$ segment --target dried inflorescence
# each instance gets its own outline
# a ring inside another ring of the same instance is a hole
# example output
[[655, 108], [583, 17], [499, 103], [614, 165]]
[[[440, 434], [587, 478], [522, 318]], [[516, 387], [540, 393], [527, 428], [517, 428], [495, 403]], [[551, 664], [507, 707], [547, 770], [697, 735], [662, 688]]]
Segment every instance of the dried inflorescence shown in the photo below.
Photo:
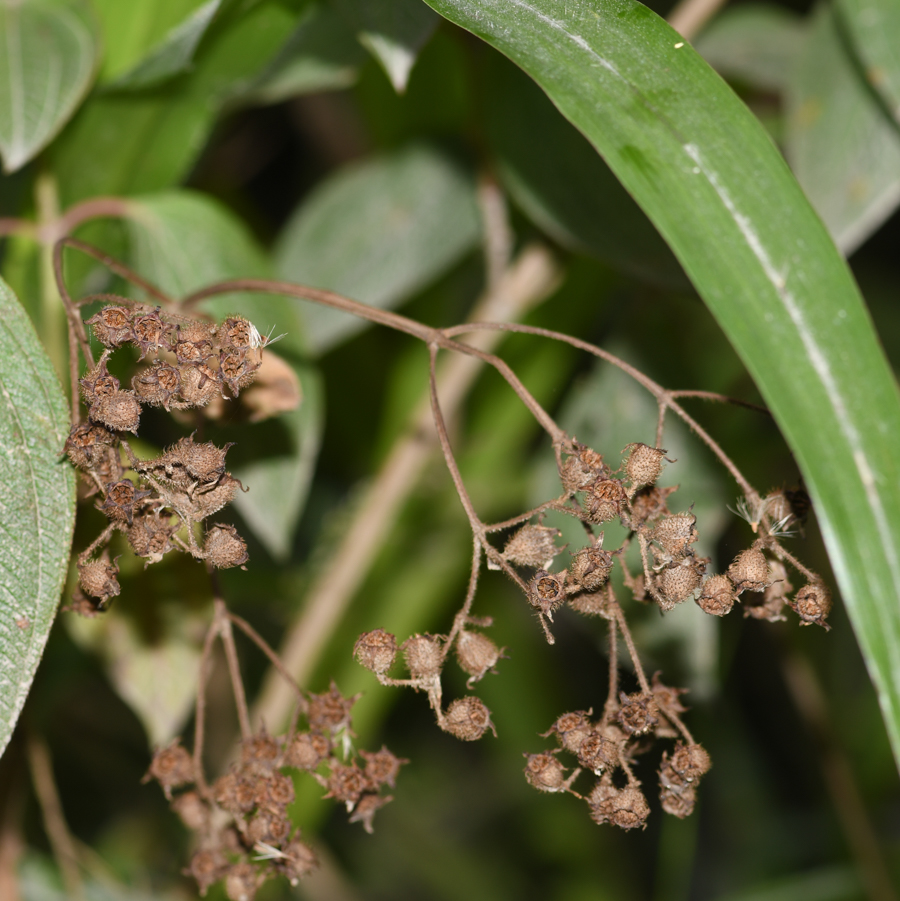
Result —
[[333, 683], [328, 692], [305, 696], [307, 728], [282, 736], [270, 736], [264, 729], [243, 739], [239, 760], [209, 787], [196, 769], [196, 760], [177, 741], [155, 752], [144, 781], [157, 780], [178, 816], [195, 835], [197, 849], [186, 872], [196, 880], [202, 896], [214, 882], [223, 882], [226, 896], [234, 901], [251, 901], [260, 887], [271, 877], [284, 876], [294, 885], [318, 865], [314, 850], [301, 839], [286, 810], [295, 799], [294, 771], [309, 773], [326, 791], [325, 796], [345, 805], [351, 822], [358, 822], [371, 834], [375, 812], [393, 799], [383, 789], [394, 789], [401, 766], [407, 762], [383, 747], [377, 752], [360, 751], [357, 760], [351, 750], [350, 710], [357, 697], [344, 698]]
[[[235, 396], [252, 381], [261, 364], [263, 341], [252, 324], [240, 317], [229, 317], [220, 325], [166, 313], [141, 305], [122, 303], [105, 307], [89, 320], [95, 338], [107, 347], [100, 359], [78, 382], [88, 418], [72, 427], [64, 449], [72, 463], [84, 473], [91, 494], [100, 494], [96, 506], [109, 520], [110, 526], [78, 559], [79, 589], [102, 609], [119, 590], [115, 569], [105, 557], [95, 557], [117, 531], [123, 532], [133, 551], [149, 565], [161, 561], [170, 550], [185, 551], [218, 569], [242, 566], [248, 559], [246, 544], [232, 525], [212, 523], [199, 540], [194, 527], [226, 506], [244, 486], [225, 469], [228, 447], [184, 437], [155, 459], [138, 460], [123, 436], [138, 433], [142, 404], [173, 410], [203, 407], [215, 397]], [[107, 368], [113, 350], [131, 343], [149, 363], [132, 378], [129, 390]]]

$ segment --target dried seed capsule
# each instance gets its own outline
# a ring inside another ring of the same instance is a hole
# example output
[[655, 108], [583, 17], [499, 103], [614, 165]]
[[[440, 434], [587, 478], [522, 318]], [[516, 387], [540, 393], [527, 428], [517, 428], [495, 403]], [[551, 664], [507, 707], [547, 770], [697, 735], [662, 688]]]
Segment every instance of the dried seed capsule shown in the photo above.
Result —
[[327, 783], [329, 790], [325, 798], [331, 797], [338, 801], [346, 803], [349, 809], [356, 803], [367, 787], [367, 780], [362, 770], [354, 763], [348, 766], [338, 763], [332, 763], [330, 776]]
[[667, 612], [688, 598], [696, 589], [700, 587], [705, 570], [707, 559], [688, 556], [667, 566], [654, 576], [654, 583], [658, 596], [657, 601], [658, 605], [663, 612]]
[[767, 561], [762, 551], [755, 547], [751, 547], [739, 554], [730, 565], [727, 573], [735, 587], [737, 596], [747, 590], [754, 592], [762, 591], [772, 582]]
[[237, 479], [232, 477], [229, 473], [225, 473], [217, 483], [211, 483], [208, 487], [204, 486], [193, 495], [193, 502], [195, 519], [199, 521], [217, 512], [233, 500], [239, 488], [243, 489], [242, 483]]
[[275, 864], [279, 871], [285, 875], [292, 885], [296, 886], [299, 880], [308, 875], [319, 865], [314, 852], [309, 846], [300, 840], [299, 835], [295, 835], [287, 845], [282, 848], [282, 856], [278, 858]]
[[210, 818], [210, 809], [208, 805], [196, 791], [188, 791], [177, 796], [171, 804], [172, 810], [177, 814], [188, 829], [199, 832], [208, 829]]
[[529, 524], [524, 526], [511, 537], [504, 548], [503, 555], [510, 562], [524, 566], [535, 567], [547, 567], [559, 550], [555, 545], [555, 539], [561, 534], [559, 530], [541, 525]]
[[582, 742], [593, 729], [593, 726], [589, 719], [590, 711], [576, 711], [561, 715], [546, 733], [541, 734], [541, 737], [547, 737], [555, 733], [562, 748], [572, 753], [577, 753]]
[[234, 526], [216, 523], [212, 526], [207, 534], [204, 546], [204, 558], [213, 567], [217, 569], [231, 568], [245, 564], [249, 558], [246, 544], [239, 534]]
[[717, 616], [723, 616], [729, 613], [733, 607], [736, 598], [733, 584], [727, 575], [719, 574], [710, 577], [703, 583], [702, 590], [696, 601], [698, 605], [706, 613]]
[[243, 740], [241, 744], [241, 765], [258, 765], [267, 771], [272, 769], [278, 759], [280, 751], [278, 741], [263, 729], [258, 733], [254, 734]]
[[610, 823], [626, 830], [644, 826], [649, 813], [649, 806], [637, 785], [630, 785], [618, 790], [609, 777], [604, 777], [597, 784], [588, 799], [592, 819], [599, 824]]
[[602, 455], [588, 447], [575, 442], [576, 452], [566, 458], [560, 471], [561, 480], [564, 488], [569, 494], [573, 494], [577, 491], [585, 489], [594, 482], [607, 477], [610, 469], [603, 463]]
[[594, 546], [581, 548], [574, 556], [572, 564], [569, 571], [572, 582], [581, 589], [590, 592], [595, 592], [602, 588], [607, 582], [613, 565], [613, 555], [602, 549], [602, 535]]
[[680, 557], [690, 552], [690, 546], [698, 540], [698, 534], [696, 528], [696, 516], [689, 512], [664, 517], [651, 532], [651, 537], [670, 557]]
[[639, 489], [631, 498], [631, 506], [632, 518], [635, 524], [642, 524], [654, 520], [663, 515], [671, 515], [667, 505], [667, 500], [670, 495], [678, 490], [678, 486], [673, 486], [662, 488], [654, 486], [650, 486]]
[[107, 358], [109, 353], [107, 350], [101, 358], [98, 363], [79, 380], [80, 391], [83, 398], [88, 406], [92, 405], [98, 398], [111, 395], [120, 390], [120, 383], [118, 379], [109, 373], [107, 366]]
[[260, 842], [276, 847], [289, 837], [292, 825], [289, 819], [282, 814], [268, 809], [259, 811], [250, 821], [247, 827], [247, 839], [254, 845]]
[[396, 779], [401, 765], [409, 763], [407, 759], [398, 758], [384, 746], [377, 752], [360, 751], [361, 756], [366, 760], [365, 772], [370, 788], [374, 791], [378, 791], [382, 785], [386, 784], [391, 788], [395, 787]]
[[134, 376], [131, 383], [133, 391], [140, 401], [155, 406], [161, 406], [168, 410], [170, 402], [179, 393], [181, 386], [179, 370], [161, 361], [155, 361], [151, 367], [140, 372]]
[[540, 611], [542, 615], [552, 619], [552, 613], [566, 600], [565, 583], [567, 574], [565, 570], [557, 574], [553, 574], [542, 569], [536, 573], [529, 584], [528, 591], [528, 598], [531, 605]]
[[158, 306], [153, 312], [146, 313], [138, 312], [134, 315], [132, 328], [135, 342], [141, 350], [140, 359], [144, 358], [150, 351], [154, 354], [158, 353], [164, 334], [164, 325], [160, 317]]
[[634, 443], [624, 447], [623, 452], [630, 450], [625, 469], [633, 491], [640, 488], [653, 485], [658, 478], [662, 471], [662, 462], [667, 451], [662, 449], [651, 447], [642, 443]]
[[171, 537], [174, 531], [170, 525], [161, 521], [156, 515], [149, 514], [135, 518], [132, 525], [127, 529], [126, 534], [130, 544], [136, 554], [147, 559], [148, 564], [160, 562], [163, 556], [172, 548]]
[[[598, 727], [589, 731], [577, 748], [576, 753], [580, 764], [595, 774], [600, 775], [606, 770], [619, 766], [621, 759], [620, 750], [622, 742], [616, 735]], [[621, 732], [615, 731], [624, 738]]]
[[829, 589], [822, 582], [810, 582], [799, 590], [793, 601], [789, 602], [792, 609], [797, 613], [801, 620], [801, 625], [816, 624], [822, 626], [827, 630], [831, 627], [825, 622], [832, 607], [832, 601]]
[[403, 651], [406, 664], [413, 679], [431, 679], [439, 674], [443, 665], [442, 648], [440, 640], [436, 636], [416, 634], [406, 640], [401, 647]]
[[478, 697], [469, 695], [455, 700], [450, 704], [441, 724], [441, 728], [445, 731], [464, 741], [473, 741], [481, 738], [488, 728], [495, 732], [490, 716], [490, 711]]
[[293, 738], [285, 753], [285, 765], [301, 770], [310, 771], [315, 769], [329, 756], [331, 748], [328, 739], [322, 734], [318, 732], [297, 733]]
[[259, 888], [265, 880], [265, 873], [256, 869], [252, 864], [246, 862], [231, 864], [225, 873], [224, 880], [225, 891], [229, 901], [253, 901]]
[[180, 370], [180, 387], [179, 394], [185, 407], [199, 407], [206, 406], [219, 392], [219, 384], [215, 372], [202, 366], [186, 366]]
[[658, 672], [653, 675], [651, 683], [651, 689], [661, 712], [665, 715], [671, 716], [686, 712], [688, 708], [681, 704], [680, 696], [686, 693], [687, 689], [671, 687], [662, 683]]
[[351, 708], [359, 698], [359, 694], [346, 698], [339, 691], [333, 680], [328, 692], [308, 695], [307, 721], [313, 729], [333, 734], [349, 728], [351, 716]]
[[598, 524], [610, 521], [620, 516], [626, 500], [626, 493], [622, 481], [617, 479], [601, 479], [591, 484], [586, 490], [583, 505], [587, 517], [590, 522]]
[[397, 643], [394, 635], [382, 629], [377, 629], [372, 631], [361, 634], [354, 647], [353, 652], [359, 663], [376, 674], [385, 674], [393, 664], [397, 653]]
[[662, 787], [660, 793], [660, 801], [663, 811], [683, 820], [693, 812], [696, 801], [696, 791], [691, 785], [676, 791]]
[[228, 317], [218, 330], [219, 336], [223, 339], [222, 343], [231, 345], [239, 349], [248, 349], [253, 347], [253, 334], [256, 330], [249, 321], [242, 317]]
[[394, 799], [390, 796], [381, 796], [371, 793], [364, 793], [357, 803], [348, 821], [349, 823], [361, 822], [367, 833], [373, 834], [373, 819], [376, 811]]
[[566, 769], [557, 759], [553, 753], [540, 753], [538, 754], [525, 754], [527, 761], [524, 771], [527, 782], [540, 791], [554, 793], [567, 790], [568, 786], [565, 775]]
[[107, 306], [85, 322], [91, 326], [95, 338], [106, 347], [114, 348], [131, 341], [133, 337], [131, 325], [131, 312], [128, 308], [120, 306]]
[[787, 571], [783, 564], [776, 559], [769, 562], [771, 584], [763, 590], [762, 599], [755, 598], [744, 601], [743, 608], [744, 617], [751, 617], [765, 620], [770, 622], [785, 621], [786, 617], [781, 613], [787, 601], [787, 597], [793, 589], [793, 585], [789, 582]]
[[211, 442], [201, 443], [195, 443], [192, 436], [180, 439], [177, 444], [167, 450], [164, 458], [176, 464], [180, 464], [192, 479], [205, 483], [213, 482], [219, 480], [225, 472], [225, 455], [234, 442], [227, 443], [224, 447], [220, 448]]
[[617, 717], [618, 722], [623, 731], [628, 735], [642, 735], [652, 731], [659, 721], [659, 708], [654, 695], [637, 693], [629, 695], [620, 692], [620, 707]]
[[464, 630], [458, 635], [455, 648], [457, 659], [461, 668], [471, 676], [466, 684], [469, 688], [489, 671], [493, 672], [502, 652], [491, 639], [479, 632]]
[[688, 783], [693, 782], [709, 771], [711, 767], [711, 761], [708, 753], [700, 744], [684, 744], [679, 740], [669, 761], [667, 753], [663, 755], [663, 764], [668, 763], [674, 772], [678, 774]]
[[102, 425], [113, 431], [128, 431], [136, 434], [140, 420], [141, 406], [131, 391], [117, 390], [110, 394], [98, 397], [90, 406], [89, 417], [91, 421]]
[[125, 522], [130, 526], [142, 500], [151, 495], [150, 491], [136, 489], [133, 483], [128, 478], [113, 483], [105, 484], [105, 498], [103, 504], [99, 508], [112, 522]]
[[192, 756], [181, 746], [180, 739], [176, 739], [164, 748], [160, 748], [155, 751], [149, 768], [144, 778], [144, 782], [154, 779], [159, 782], [167, 798], [171, 800], [171, 789], [184, 785], [194, 783], [196, 779]]
[[192, 876], [197, 883], [201, 895], [205, 895], [210, 886], [222, 878], [228, 866], [228, 861], [224, 854], [218, 849], [198, 850], [193, 856], [185, 874]]
[[90, 423], [80, 423], [72, 427], [63, 449], [73, 464], [79, 468], [86, 470], [93, 469], [108, 448], [115, 447], [119, 437], [102, 426]]
[[220, 370], [222, 380], [229, 388], [233, 396], [237, 396], [241, 389], [253, 382], [262, 361], [254, 362], [247, 358], [247, 351], [231, 347], [227, 347], [222, 350], [219, 360]]
[[80, 588], [88, 595], [97, 598], [103, 606], [112, 597], [119, 595], [121, 589], [116, 577], [119, 571], [117, 562], [110, 563], [108, 557], [104, 554], [100, 559], [78, 564]]

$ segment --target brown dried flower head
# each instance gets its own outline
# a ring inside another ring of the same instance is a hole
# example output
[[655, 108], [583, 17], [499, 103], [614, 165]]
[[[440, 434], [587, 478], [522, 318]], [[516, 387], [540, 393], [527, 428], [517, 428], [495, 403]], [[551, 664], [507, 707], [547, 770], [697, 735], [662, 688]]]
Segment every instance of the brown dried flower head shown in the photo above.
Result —
[[637, 785], [630, 785], [620, 789], [616, 788], [609, 777], [604, 777], [597, 784], [588, 798], [592, 819], [599, 824], [610, 823], [626, 830], [639, 827], [643, 828], [649, 813], [649, 806]]
[[625, 466], [626, 474], [631, 483], [632, 494], [637, 489], [655, 484], [662, 471], [662, 463], [665, 458], [666, 450], [652, 447], [642, 443], [633, 443], [625, 447], [622, 452], [630, 451]]
[[529, 602], [545, 616], [552, 619], [552, 614], [566, 599], [565, 584], [567, 573], [564, 569], [559, 573], [553, 574], [541, 568], [534, 576], [529, 584]]
[[360, 664], [376, 674], [386, 674], [393, 664], [397, 653], [397, 643], [394, 635], [382, 629], [377, 629], [372, 631], [361, 634], [354, 647], [353, 652]]
[[617, 717], [618, 722], [623, 731], [629, 735], [643, 735], [653, 730], [659, 720], [659, 708], [654, 695], [637, 693], [629, 695], [620, 692], [620, 707]]
[[593, 546], [581, 548], [574, 556], [569, 572], [570, 578], [574, 585], [588, 592], [595, 592], [599, 590], [607, 583], [612, 569], [614, 557], [611, 553], [602, 549], [603, 536], [602, 534]]
[[311, 771], [317, 768], [331, 754], [331, 744], [326, 736], [318, 732], [303, 732], [295, 735], [286, 749], [284, 761], [285, 765], [293, 767], [300, 770]]
[[723, 616], [729, 613], [733, 607], [736, 599], [734, 587], [729, 577], [723, 574], [718, 574], [710, 577], [703, 583], [702, 590], [696, 601], [698, 605], [706, 613], [717, 616]]
[[547, 737], [555, 733], [562, 748], [572, 753], [577, 754], [582, 743], [594, 728], [589, 718], [591, 711], [576, 711], [563, 714], [558, 718], [546, 733], [541, 734], [541, 737]]
[[186, 749], [181, 746], [179, 739], [175, 739], [171, 744], [155, 751], [149, 768], [143, 780], [155, 779], [161, 786], [167, 798], [171, 800], [171, 789], [184, 785], [191, 784], [196, 780], [193, 759]]
[[764, 590], [771, 582], [771, 576], [767, 560], [761, 550], [756, 547], [752, 547], [737, 555], [729, 567], [727, 575], [734, 584], [737, 596], [744, 591], [759, 592]]
[[475, 696], [467, 696], [455, 700], [450, 704], [441, 724], [443, 730], [464, 741], [472, 741], [480, 739], [489, 728], [494, 731], [489, 710], [480, 699]]
[[113, 597], [119, 595], [121, 589], [116, 577], [119, 571], [118, 565], [115, 561], [111, 563], [105, 554], [99, 559], [78, 564], [79, 576], [79, 585], [86, 594], [99, 600], [102, 606]]
[[494, 671], [494, 667], [501, 656], [502, 652], [493, 641], [481, 632], [467, 630], [463, 630], [458, 635], [455, 646], [456, 655], [460, 666], [470, 677], [467, 682], [468, 687], [477, 682], [486, 674]]
[[439, 674], [443, 666], [442, 646], [439, 637], [429, 635], [415, 634], [406, 640], [401, 647], [407, 667], [413, 679], [432, 679]]
[[603, 461], [602, 455], [588, 447], [575, 442], [575, 452], [566, 458], [560, 471], [562, 484], [567, 493], [572, 494], [587, 487], [594, 482], [608, 475], [609, 470]]
[[657, 602], [662, 612], [667, 612], [690, 597], [696, 589], [700, 587], [707, 563], [707, 558], [697, 558], [689, 554], [666, 566], [654, 576], [654, 584], [658, 595]]
[[249, 558], [246, 545], [234, 526], [230, 525], [217, 523], [212, 526], [207, 534], [204, 546], [204, 557], [213, 568], [220, 569], [231, 568], [237, 566], [243, 566]]
[[547, 567], [559, 550], [555, 545], [555, 539], [561, 534], [559, 530], [537, 524], [527, 524], [511, 536], [504, 549], [503, 556], [510, 562], [524, 566], [535, 567]]
[[136, 433], [140, 422], [141, 406], [131, 391], [117, 390], [110, 394], [99, 396], [90, 406], [89, 417], [92, 422], [105, 426], [109, 429], [117, 432], [124, 431]]
[[674, 558], [680, 557], [690, 552], [690, 546], [698, 540], [698, 534], [696, 528], [696, 516], [691, 512], [664, 517], [651, 532], [652, 539], [669, 555]]
[[583, 504], [585, 513], [589, 521], [596, 524], [604, 523], [618, 518], [623, 510], [626, 499], [626, 494], [622, 480], [617, 479], [605, 478], [592, 483], [586, 490]]
[[569, 784], [565, 775], [566, 769], [557, 759], [553, 753], [526, 754], [526, 766], [524, 770], [525, 776], [529, 784], [540, 791], [554, 793], [567, 790]]
[[801, 625], [818, 624], [827, 630], [831, 628], [826, 621], [832, 607], [832, 600], [830, 590], [822, 582], [810, 582], [801, 588], [797, 593], [793, 601], [789, 602], [791, 607], [800, 617]]

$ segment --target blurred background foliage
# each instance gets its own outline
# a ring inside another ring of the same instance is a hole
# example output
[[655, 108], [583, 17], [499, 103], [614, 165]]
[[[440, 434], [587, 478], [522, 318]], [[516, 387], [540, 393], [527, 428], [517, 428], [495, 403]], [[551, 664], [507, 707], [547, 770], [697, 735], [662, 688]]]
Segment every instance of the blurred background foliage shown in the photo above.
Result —
[[[353, 719], [361, 747], [387, 746], [410, 761], [370, 837], [299, 777], [295, 819], [322, 854], [321, 872], [296, 888], [270, 882], [259, 898], [551, 899], [555, 901], [737, 901], [890, 899], [900, 881], [900, 785], [877, 702], [848, 621], [838, 603], [830, 632], [728, 617], [719, 623], [687, 604], [666, 615], [628, 608], [647, 669], [690, 689], [688, 723], [715, 761], [694, 816], [679, 822], [655, 810], [644, 833], [595, 826], [573, 797], [538, 795], [522, 778], [523, 754], [545, 748], [539, 736], [562, 711], [600, 707], [606, 692], [605, 634], [596, 623], [561, 614], [552, 648], [505, 577], [485, 574], [475, 612], [495, 617], [493, 636], [509, 655], [479, 687], [499, 734], [467, 746], [438, 731], [422, 696], [381, 687], [349, 654], [359, 632], [381, 626], [399, 635], [446, 631], [465, 590], [470, 556], [469, 528], [436, 447], [409, 479], [395, 512], [365, 505], [399, 442], [408, 441], [427, 387], [427, 353], [410, 339], [309, 305], [245, 294], [207, 302], [217, 313], [240, 312], [286, 336], [276, 349], [300, 379], [301, 408], [257, 425], [222, 422], [213, 437], [238, 442], [228, 460], [250, 489], [232, 514], [252, 547], [249, 570], [223, 573], [225, 598], [276, 647], [305, 614], [324, 575], [342, 566], [341, 541], [355, 523], [379, 537], [373, 559], [343, 614], [304, 663], [306, 688], [364, 692]], [[507, 234], [514, 254], [539, 243], [555, 255], [553, 286], [518, 316], [611, 349], [669, 388], [708, 390], [758, 401], [754, 385], [663, 241], [589, 145], [530, 80], [500, 55], [413, 0], [141, 0], [25, 0], [14, 23], [14, 4], [0, 2], [0, 29], [19, 36], [37, 84], [48, 66], [35, 31], [47, 27], [66, 69], [56, 107], [24, 129], [0, 113], [0, 215], [46, 222], [79, 202], [110, 195], [127, 199], [128, 216], [87, 220], [75, 230], [176, 296], [230, 276], [276, 277], [324, 287], [443, 327], [469, 317], [490, 279], [484, 248]], [[124, 555], [121, 596], [105, 618], [57, 622], [16, 737], [2, 762], [3, 840], [23, 901], [66, 897], [26, 758], [27, 742], [45, 742], [89, 899], [189, 899], [197, 890], [179, 871], [188, 857], [186, 832], [156, 786], [140, 784], [152, 747], [190, 728], [199, 646], [211, 610], [203, 568], [182, 558], [148, 568]], [[891, 32], [872, 34], [865, 2], [736, 2], [712, 17], [694, 44], [764, 122], [854, 270], [891, 362], [899, 362], [900, 100], [878, 55], [900, 48], [900, 13]], [[555, 493], [552, 450], [520, 403], [494, 373], [481, 373], [468, 391], [452, 435], [471, 495], [484, 520], [504, 519]], [[654, 440], [655, 404], [627, 379], [571, 349], [525, 335], [504, 338], [500, 353], [564, 427], [614, 460], [625, 443]], [[718, 572], [752, 539], [747, 524], [726, 510], [737, 494], [706, 449], [674, 426], [667, 436], [676, 510], [696, 505], [703, 545]], [[752, 411], [691, 406], [759, 490], [797, 484], [798, 472], [774, 424]], [[29, 311], [54, 362], [64, 372], [63, 319], [48, 277], [47, 249], [20, 231], [0, 244], [0, 271]], [[237, 729], [222, 666], [216, 667], [210, 689], [210, 768], [222, 768]], [[70, 254], [66, 268], [72, 292], [130, 290], [93, 260]], [[160, 449], [183, 433], [171, 417], [146, 415], [141, 446]], [[830, 571], [815, 521], [795, 543], [812, 569]], [[266, 680], [265, 660], [238, 637], [251, 698]], [[75, 549], [88, 545], [101, 520], [87, 506], [79, 510]], [[655, 758], [639, 769], [652, 782]]]

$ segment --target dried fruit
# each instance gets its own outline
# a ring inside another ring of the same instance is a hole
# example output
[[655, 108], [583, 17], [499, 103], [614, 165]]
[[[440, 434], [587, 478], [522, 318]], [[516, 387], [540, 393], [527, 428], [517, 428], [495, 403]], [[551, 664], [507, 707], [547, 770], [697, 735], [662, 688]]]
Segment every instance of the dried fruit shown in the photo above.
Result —
[[752, 547], [739, 554], [730, 565], [727, 574], [735, 587], [737, 596], [744, 591], [758, 592], [763, 590], [771, 583], [771, 576], [766, 558], [759, 548]]
[[653, 485], [661, 473], [663, 460], [667, 451], [662, 449], [651, 447], [642, 443], [633, 443], [623, 449], [623, 453], [630, 450], [625, 466], [626, 474], [631, 483], [632, 492], [640, 488]]
[[584, 505], [585, 514], [590, 522], [598, 524], [610, 521], [620, 516], [626, 500], [626, 493], [621, 480], [608, 478], [598, 480], [590, 485], [585, 492]]
[[614, 558], [612, 554], [602, 549], [602, 534], [595, 545], [580, 549], [574, 556], [569, 572], [572, 583], [587, 592], [595, 592], [602, 588], [608, 581], [612, 568]]
[[465, 741], [472, 741], [480, 739], [489, 727], [493, 732], [493, 726], [488, 709], [480, 699], [474, 696], [466, 696], [451, 702], [441, 725], [443, 729], [458, 738]]
[[651, 537], [667, 554], [673, 558], [681, 557], [690, 552], [690, 546], [698, 540], [698, 534], [696, 528], [696, 516], [691, 512], [677, 514], [663, 518], [651, 532]]
[[831, 627], [825, 622], [832, 606], [831, 592], [822, 582], [810, 582], [799, 590], [793, 601], [789, 602], [792, 609], [797, 613], [801, 620], [801, 625], [818, 624], [827, 630]]
[[416, 634], [407, 639], [401, 647], [403, 651], [406, 664], [413, 679], [431, 679], [439, 674], [443, 665], [442, 647], [440, 641], [436, 636]]
[[110, 598], [119, 595], [121, 589], [116, 577], [119, 570], [116, 562], [110, 563], [108, 557], [104, 556], [99, 559], [78, 564], [79, 576], [79, 585], [85, 593], [100, 600], [101, 604], [105, 604]]
[[709, 614], [717, 616], [723, 616], [730, 612], [735, 602], [736, 598], [734, 587], [729, 577], [723, 574], [710, 576], [703, 584], [702, 590], [696, 601], [703, 611]]
[[100, 396], [90, 405], [89, 416], [91, 421], [102, 425], [113, 431], [125, 431], [136, 433], [140, 422], [141, 406], [132, 392], [125, 390], [116, 390], [109, 394]]
[[491, 639], [479, 632], [462, 630], [457, 638], [455, 648], [458, 661], [461, 667], [470, 677], [467, 683], [468, 687], [481, 679], [487, 672], [492, 671], [502, 652]]
[[549, 565], [553, 558], [560, 551], [555, 545], [555, 539], [561, 534], [559, 530], [541, 525], [529, 524], [524, 526], [511, 537], [504, 548], [503, 555], [510, 562], [524, 566], [544, 568]]
[[382, 629], [378, 629], [361, 634], [354, 647], [353, 652], [360, 664], [377, 674], [386, 674], [394, 662], [397, 652], [397, 643], [394, 635]]
[[529, 600], [532, 606], [539, 610], [541, 614], [552, 619], [552, 613], [566, 600], [565, 583], [567, 574], [565, 570], [559, 573], [554, 574], [542, 569], [535, 574], [529, 585]]

